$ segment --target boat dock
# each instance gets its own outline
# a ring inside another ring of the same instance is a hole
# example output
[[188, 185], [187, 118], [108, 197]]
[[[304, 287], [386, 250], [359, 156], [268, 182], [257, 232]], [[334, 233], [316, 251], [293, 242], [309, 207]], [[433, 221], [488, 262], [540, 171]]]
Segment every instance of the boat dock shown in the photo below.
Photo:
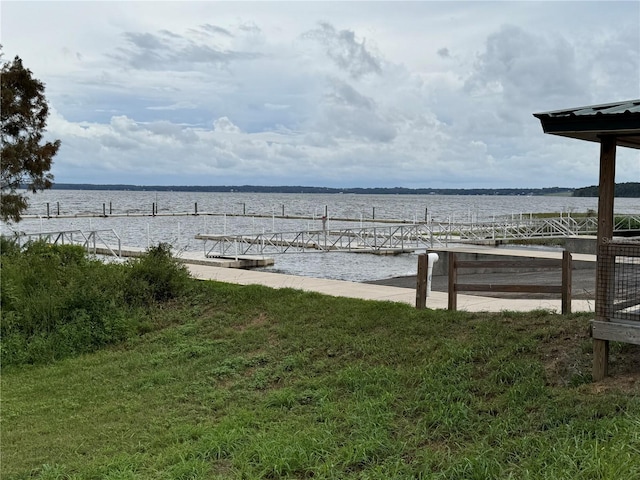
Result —
[[[90, 231], [74, 230], [47, 232], [27, 233], [16, 234], [13, 238], [21, 245], [34, 241], [42, 241], [53, 244], [83, 246], [90, 254], [101, 255], [116, 258], [133, 258], [142, 256], [148, 249], [140, 247], [122, 246], [120, 236], [112, 229]], [[275, 263], [274, 258], [261, 255], [240, 254], [234, 255], [205, 255], [201, 252], [177, 251], [173, 256], [188, 264], [197, 264], [217, 267], [242, 269], [269, 266]]]
[[[207, 257], [199, 252], [189, 252], [183, 251], [174, 253], [174, 257], [186, 264], [195, 265], [201, 265], [215, 267], [244, 269], [270, 266], [275, 264], [274, 258], [256, 255], [221, 256], [217, 257]], [[143, 248], [133, 247], [125, 247], [120, 250], [120, 258], [130, 258], [141, 257], [147, 250]], [[96, 247], [94, 251], [92, 248], [92, 253], [100, 255], [111, 255], [112, 248]]]

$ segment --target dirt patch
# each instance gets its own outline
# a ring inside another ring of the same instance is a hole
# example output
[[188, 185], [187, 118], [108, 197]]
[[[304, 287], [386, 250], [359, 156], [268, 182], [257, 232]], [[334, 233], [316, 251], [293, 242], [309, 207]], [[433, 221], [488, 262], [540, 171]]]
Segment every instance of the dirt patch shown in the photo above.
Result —
[[592, 341], [588, 328], [583, 328], [578, 331], [563, 333], [550, 340], [540, 342], [538, 354], [543, 363], [547, 378], [550, 384], [558, 386], [576, 386], [583, 385], [590, 392], [596, 394], [615, 390], [624, 393], [640, 393], [640, 346], [615, 342], [610, 342], [609, 369], [609, 376], [601, 381], [592, 383], [591, 376], [593, 362]]
[[598, 394], [613, 391], [619, 391], [625, 393], [640, 392], [640, 371], [636, 371], [635, 373], [621, 374], [610, 376], [601, 381], [590, 384], [587, 388], [592, 393]]

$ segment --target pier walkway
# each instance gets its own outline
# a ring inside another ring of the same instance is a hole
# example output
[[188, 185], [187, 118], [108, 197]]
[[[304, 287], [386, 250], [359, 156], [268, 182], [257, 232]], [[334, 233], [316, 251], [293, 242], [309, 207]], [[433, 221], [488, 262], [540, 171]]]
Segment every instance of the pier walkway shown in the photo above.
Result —
[[[321, 293], [327, 295], [370, 300], [399, 302], [414, 305], [416, 301], [416, 293], [415, 289], [388, 286], [336, 280], [324, 279], [249, 270], [244, 270], [214, 267], [202, 265], [188, 264], [189, 271], [195, 278], [244, 285], [261, 285], [273, 288], [290, 288]], [[494, 312], [507, 311], [528, 311], [540, 309], [561, 312], [561, 299], [503, 299], [459, 294], [457, 298], [457, 310]], [[426, 306], [432, 309], [447, 309], [448, 303], [447, 293], [433, 291], [427, 299]], [[572, 300], [572, 312], [589, 312], [594, 310], [594, 302], [589, 300]]]
[[[254, 254], [276, 254], [304, 252], [336, 251], [360, 253], [395, 254], [462, 244], [481, 245], [494, 245], [515, 240], [563, 238], [595, 235], [597, 228], [597, 217], [582, 217], [574, 218], [566, 216], [558, 218], [536, 218], [467, 223], [437, 222], [368, 226], [314, 230], [236, 234], [199, 234], [194, 237], [202, 241], [205, 255]], [[640, 223], [640, 217], [626, 216], [617, 218], [615, 230], [618, 234], [636, 231], [631, 228]]]

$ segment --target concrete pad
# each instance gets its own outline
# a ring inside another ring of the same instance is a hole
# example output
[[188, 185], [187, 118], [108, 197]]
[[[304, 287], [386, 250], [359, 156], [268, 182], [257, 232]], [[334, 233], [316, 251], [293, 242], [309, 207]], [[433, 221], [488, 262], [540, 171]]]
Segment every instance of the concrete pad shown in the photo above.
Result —
[[[336, 280], [307, 277], [249, 270], [242, 270], [192, 264], [186, 265], [194, 278], [244, 285], [256, 284], [274, 288], [291, 288], [306, 291], [311, 291], [333, 296], [380, 301], [391, 301], [415, 305], [416, 293], [414, 289]], [[513, 299], [504, 299], [458, 294], [457, 301], [459, 310], [481, 312], [519, 311], [521, 312], [542, 309], [559, 313], [561, 309], [561, 300]], [[448, 305], [448, 293], [432, 291], [427, 299], [427, 308], [436, 309], [446, 309]], [[579, 312], [594, 311], [594, 302], [586, 300], [572, 300], [572, 311]]]

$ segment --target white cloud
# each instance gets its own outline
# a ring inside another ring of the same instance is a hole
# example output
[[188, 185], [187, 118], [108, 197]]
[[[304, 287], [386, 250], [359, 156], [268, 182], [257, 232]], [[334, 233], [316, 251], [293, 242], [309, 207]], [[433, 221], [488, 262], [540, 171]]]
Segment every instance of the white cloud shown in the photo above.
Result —
[[[91, 2], [3, 2], [2, 27], [6, 58], [18, 54], [44, 83], [52, 108], [48, 136], [62, 139], [62, 147], [55, 160], [54, 173], [58, 182], [184, 184], [305, 184], [340, 186], [505, 187], [582, 186], [597, 181], [597, 145], [544, 135], [533, 112], [640, 97], [640, 4], [629, 2], [288, 2]], [[617, 181], [638, 181], [640, 170], [638, 152], [619, 149]], [[56, 30], [44, 28], [55, 21]]]
[[226, 117], [222, 117], [215, 120], [213, 125], [215, 132], [220, 132], [238, 134], [242, 131], [235, 125]]

